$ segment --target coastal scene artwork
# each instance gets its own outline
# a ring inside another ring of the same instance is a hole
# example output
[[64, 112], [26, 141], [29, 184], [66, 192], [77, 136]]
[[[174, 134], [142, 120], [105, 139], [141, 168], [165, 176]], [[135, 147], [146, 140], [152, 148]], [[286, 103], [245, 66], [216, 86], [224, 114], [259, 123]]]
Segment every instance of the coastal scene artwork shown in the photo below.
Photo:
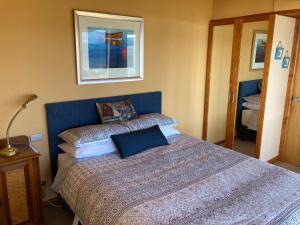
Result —
[[143, 19], [141, 18], [129, 17], [105, 14], [75, 11], [75, 28], [77, 63], [77, 76], [78, 84], [103, 83], [117, 82], [137, 80], [143, 80]]
[[89, 67], [90, 69], [105, 68], [125, 68], [129, 67], [132, 68], [134, 63], [134, 31], [118, 30], [113, 30], [89, 27], [88, 30], [88, 47]]

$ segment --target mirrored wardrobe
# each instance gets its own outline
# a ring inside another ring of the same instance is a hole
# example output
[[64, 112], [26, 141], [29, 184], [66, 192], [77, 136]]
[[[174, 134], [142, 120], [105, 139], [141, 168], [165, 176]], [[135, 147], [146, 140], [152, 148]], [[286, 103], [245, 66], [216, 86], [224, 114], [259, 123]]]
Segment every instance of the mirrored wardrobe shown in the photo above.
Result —
[[204, 114], [203, 139], [208, 141], [269, 162], [280, 156], [280, 147], [284, 141], [284, 136], [282, 132], [286, 119], [286, 110], [288, 106], [289, 96], [287, 95], [292, 87], [293, 79], [288, 79], [294, 76], [296, 52], [291, 50], [298, 48], [299, 36], [299, 24], [297, 19], [283, 12], [283, 15], [273, 13], [210, 21], [209, 44], [207, 55], [206, 82]]

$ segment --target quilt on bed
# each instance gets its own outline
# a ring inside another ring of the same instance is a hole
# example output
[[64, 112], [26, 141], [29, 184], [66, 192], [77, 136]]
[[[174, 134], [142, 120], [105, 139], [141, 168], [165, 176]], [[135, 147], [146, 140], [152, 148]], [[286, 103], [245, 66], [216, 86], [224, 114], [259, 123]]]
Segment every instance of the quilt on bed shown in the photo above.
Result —
[[126, 159], [121, 160], [118, 155], [114, 154], [99, 158], [76, 160], [68, 157], [59, 168], [53, 187], [66, 201], [71, 208], [85, 225], [109, 225], [182, 224], [300, 224], [300, 176], [286, 170], [206, 142], [186, 135], [179, 135], [169, 139], [170, 145], [152, 149]]
[[258, 120], [259, 112], [258, 110], [254, 110], [244, 109], [246, 110], [242, 110], [242, 125], [246, 126], [249, 130], [257, 131], [258, 125]]

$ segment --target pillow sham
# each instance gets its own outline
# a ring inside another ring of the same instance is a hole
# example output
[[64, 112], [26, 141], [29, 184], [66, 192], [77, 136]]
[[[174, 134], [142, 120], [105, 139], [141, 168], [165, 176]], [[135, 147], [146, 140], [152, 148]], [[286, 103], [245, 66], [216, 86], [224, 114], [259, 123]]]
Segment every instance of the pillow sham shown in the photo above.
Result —
[[250, 95], [243, 98], [244, 100], [250, 103], [256, 104], [259, 105], [260, 101], [260, 95], [262, 94], [253, 94], [255, 95]]
[[118, 123], [136, 118], [137, 118], [137, 114], [133, 105], [130, 99], [128, 97], [128, 99], [120, 101], [114, 102], [100, 103], [96, 103], [96, 105], [101, 121], [103, 124], [108, 123]]
[[94, 146], [84, 147], [77, 148], [67, 143], [63, 143], [57, 146], [61, 149], [66, 153], [75, 158], [79, 158], [79, 159], [83, 158], [96, 157], [103, 156], [112, 153], [117, 152], [117, 148], [116, 147], [111, 139], [108, 139]]
[[160, 130], [158, 125], [156, 125], [147, 129], [146, 129], [135, 131], [128, 133], [116, 135], [112, 135], [111, 137], [117, 148], [122, 159], [123, 159], [136, 154], [144, 151], [148, 149], [161, 146], [168, 145], [168, 141], [167, 140]]
[[177, 125], [177, 122], [173, 119], [164, 115], [157, 113], [152, 113], [148, 114], [140, 115], [139, 118], [133, 120], [122, 122], [121, 124], [128, 127], [131, 130], [129, 131], [133, 131], [149, 128], [156, 125], [159, 125], [160, 128], [165, 127], [171, 127]]
[[67, 130], [57, 135], [61, 138], [66, 142], [74, 146], [75, 147], [82, 147], [93, 146], [98, 144], [102, 141], [110, 138], [111, 135], [115, 134], [119, 134], [123, 133], [130, 132], [129, 128], [125, 126], [118, 124], [101, 124], [97, 125], [92, 125], [84, 126]]
[[259, 105], [258, 104], [254, 104], [249, 102], [245, 102], [241, 105], [244, 107], [248, 109], [255, 110], [259, 110]]

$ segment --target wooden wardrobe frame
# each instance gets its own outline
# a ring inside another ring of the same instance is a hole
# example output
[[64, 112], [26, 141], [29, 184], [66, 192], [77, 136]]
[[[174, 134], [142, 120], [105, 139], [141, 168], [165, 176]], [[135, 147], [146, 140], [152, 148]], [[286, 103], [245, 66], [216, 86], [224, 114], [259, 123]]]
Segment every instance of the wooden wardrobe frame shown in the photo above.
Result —
[[210, 83], [212, 56], [213, 36], [214, 26], [230, 25], [234, 25], [230, 75], [230, 83], [235, 85], [230, 85], [227, 114], [226, 136], [225, 143], [225, 147], [232, 148], [234, 137], [235, 122], [237, 103], [237, 97], [238, 87], [237, 80], [239, 72], [240, 52], [243, 28], [243, 24], [249, 22], [269, 21], [268, 30], [268, 36], [266, 56], [263, 75], [263, 80], [261, 94], [261, 108], [259, 112], [259, 117], [255, 153], [256, 159], [260, 156], [262, 132], [264, 117], [265, 105], [267, 90], [270, 63], [272, 47], [273, 36], [275, 21], [275, 15], [281, 15], [296, 18], [296, 24], [295, 28], [289, 73], [285, 105], [282, 127], [279, 156], [269, 161], [274, 161], [278, 159], [282, 159], [284, 157], [286, 140], [291, 107], [294, 81], [298, 59], [300, 34], [299, 36], [300, 10], [294, 10], [278, 11], [260, 14], [214, 20], [210, 21], [209, 28], [208, 39], [207, 60], [206, 69], [205, 92], [203, 127], [202, 139], [207, 140], [209, 104]]

